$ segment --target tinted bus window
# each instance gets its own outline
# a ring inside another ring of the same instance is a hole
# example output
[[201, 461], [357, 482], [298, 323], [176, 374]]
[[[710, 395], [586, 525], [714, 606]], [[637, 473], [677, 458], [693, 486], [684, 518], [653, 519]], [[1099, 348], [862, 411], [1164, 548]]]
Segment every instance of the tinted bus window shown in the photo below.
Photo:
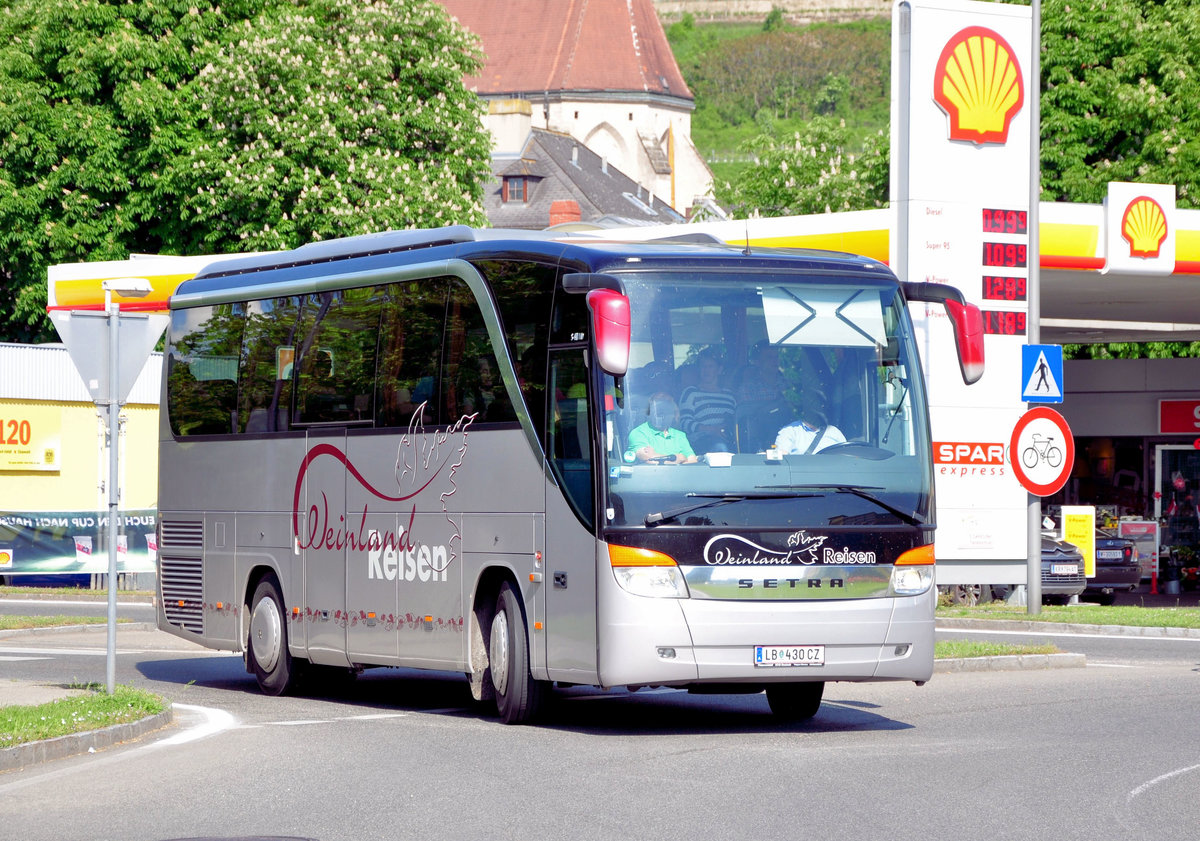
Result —
[[439, 411], [439, 374], [441, 367], [441, 350], [445, 319], [447, 286], [444, 278], [433, 278], [389, 285], [382, 303], [382, 319], [379, 331], [377, 397], [377, 426], [407, 427], [420, 406], [425, 403], [424, 422], [434, 424], [442, 422]]
[[168, 411], [172, 432], [178, 436], [233, 433], [237, 427], [237, 371], [244, 321], [244, 309], [239, 303], [178, 310], [172, 313], [171, 335], [173, 339], [168, 355], [167, 377]]
[[[503, 393], [503, 384], [499, 381], [498, 370], [481, 310], [469, 288], [456, 277], [451, 283], [446, 323], [443, 382], [443, 398], [445, 405], [444, 422], [451, 423], [464, 416], [474, 415], [477, 422], [515, 419], [510, 403], [505, 400], [497, 401], [497, 393]], [[489, 416], [489, 411], [493, 406], [496, 410]]]
[[[544, 440], [541, 419], [545, 413], [545, 377], [546, 325], [549, 321], [554, 290], [559, 271], [555, 266], [524, 261], [496, 260], [479, 262], [475, 266], [487, 280], [495, 300], [504, 330], [507, 349], [516, 371], [521, 392], [540, 439]], [[504, 420], [497, 411], [488, 411], [489, 419]]]
[[300, 347], [296, 372], [296, 422], [301, 424], [328, 423], [371, 424], [374, 417], [375, 368], [382, 293], [372, 288], [357, 288], [308, 296], [308, 303], [314, 314]]
[[302, 335], [304, 321], [312, 322], [311, 308], [306, 311], [303, 298], [294, 296], [250, 302], [246, 305], [247, 320], [241, 356], [239, 400], [240, 431], [257, 433], [287, 430], [292, 390], [292, 371], [298, 339]]

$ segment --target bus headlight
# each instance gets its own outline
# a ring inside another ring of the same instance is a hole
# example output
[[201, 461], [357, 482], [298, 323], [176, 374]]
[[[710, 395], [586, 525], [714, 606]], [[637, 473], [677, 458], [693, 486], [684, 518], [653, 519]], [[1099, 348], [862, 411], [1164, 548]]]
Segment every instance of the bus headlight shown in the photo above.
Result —
[[919, 595], [925, 592], [932, 586], [934, 578], [934, 566], [897, 566], [893, 568], [891, 579], [891, 589], [895, 595]]
[[681, 571], [675, 560], [668, 555], [651, 550], [615, 545], [609, 545], [610, 562], [617, 582], [626, 591], [637, 596], [664, 598], [689, 598], [689, 592]]
[[903, 552], [894, 563], [891, 578], [891, 591], [897, 595], [921, 595], [933, 585], [935, 564], [934, 548], [931, 543]]

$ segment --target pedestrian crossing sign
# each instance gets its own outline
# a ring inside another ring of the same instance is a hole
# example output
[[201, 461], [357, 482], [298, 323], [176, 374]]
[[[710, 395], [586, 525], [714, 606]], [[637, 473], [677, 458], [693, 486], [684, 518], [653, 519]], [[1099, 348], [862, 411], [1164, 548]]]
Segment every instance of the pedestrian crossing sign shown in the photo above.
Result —
[[1023, 345], [1022, 350], [1022, 401], [1029, 403], [1063, 403], [1063, 360], [1062, 347], [1058, 345], [1042, 345]]

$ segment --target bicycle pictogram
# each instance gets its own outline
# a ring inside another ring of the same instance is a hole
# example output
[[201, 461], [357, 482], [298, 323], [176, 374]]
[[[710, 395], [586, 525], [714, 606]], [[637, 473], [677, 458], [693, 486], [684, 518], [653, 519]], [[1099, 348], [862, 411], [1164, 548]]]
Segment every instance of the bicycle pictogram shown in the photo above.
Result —
[[1022, 462], [1026, 468], [1034, 468], [1039, 462], [1044, 461], [1052, 468], [1058, 468], [1063, 462], [1063, 451], [1058, 447], [1053, 445], [1054, 436], [1043, 436], [1032, 432], [1033, 443], [1022, 451]]

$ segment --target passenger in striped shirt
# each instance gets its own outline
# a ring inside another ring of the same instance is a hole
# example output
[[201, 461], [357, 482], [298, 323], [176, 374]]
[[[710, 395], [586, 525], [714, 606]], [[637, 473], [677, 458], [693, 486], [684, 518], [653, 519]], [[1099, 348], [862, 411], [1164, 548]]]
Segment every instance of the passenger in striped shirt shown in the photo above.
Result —
[[733, 436], [735, 420], [736, 397], [732, 391], [721, 384], [721, 358], [715, 351], [709, 349], [701, 353], [698, 362], [698, 380], [696, 385], [685, 388], [680, 398], [681, 424], [696, 452], [731, 452], [733, 448]]

